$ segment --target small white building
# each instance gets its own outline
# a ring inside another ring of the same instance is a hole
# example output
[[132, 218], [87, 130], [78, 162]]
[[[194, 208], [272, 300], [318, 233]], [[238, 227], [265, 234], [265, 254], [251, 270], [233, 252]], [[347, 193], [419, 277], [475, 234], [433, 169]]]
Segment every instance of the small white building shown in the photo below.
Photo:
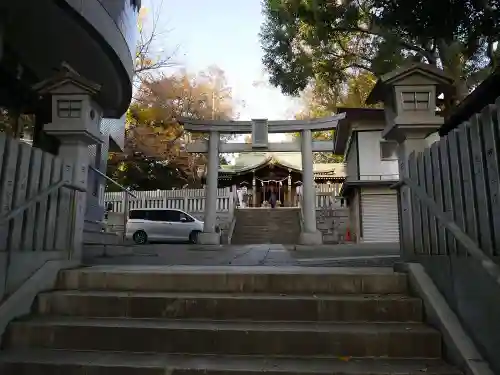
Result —
[[400, 166], [398, 160], [399, 153], [404, 152], [397, 143], [406, 138], [425, 138], [428, 146], [438, 138], [434, 132], [444, 120], [437, 111], [438, 96], [448, 89], [451, 80], [441, 70], [426, 64], [412, 64], [389, 73], [380, 78], [367, 99], [367, 104], [384, 103], [384, 109], [360, 108], [338, 108], [339, 113], [346, 112], [346, 117], [339, 122], [334, 141], [334, 154], [344, 155], [346, 166], [346, 179], [340, 194], [346, 198], [350, 212], [350, 231], [355, 242], [399, 242], [398, 196], [395, 190], [389, 188], [399, 180]]
[[396, 192], [389, 187], [398, 181], [397, 142], [383, 140], [382, 133], [385, 127], [384, 109], [348, 108], [339, 108], [339, 112], [345, 112], [347, 117], [339, 122], [334, 143], [334, 153], [343, 155], [346, 162], [346, 178], [340, 194], [346, 199], [349, 210], [351, 237], [357, 242], [395, 242], [399, 241], [398, 209]]

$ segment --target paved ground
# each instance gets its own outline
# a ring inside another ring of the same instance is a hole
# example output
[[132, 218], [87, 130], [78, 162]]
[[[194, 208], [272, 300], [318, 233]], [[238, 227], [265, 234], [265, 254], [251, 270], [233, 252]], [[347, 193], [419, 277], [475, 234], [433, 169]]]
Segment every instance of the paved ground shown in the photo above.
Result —
[[85, 260], [86, 264], [155, 265], [203, 265], [266, 266], [305, 266], [309, 267], [326, 266], [390, 266], [399, 259], [399, 246], [395, 244], [372, 244], [326, 245], [314, 247], [279, 245], [227, 245], [215, 246], [164, 244], [153, 244], [140, 246], [116, 246], [108, 247], [105, 256], [97, 255], [96, 249], [89, 248], [85, 250], [86, 255]]

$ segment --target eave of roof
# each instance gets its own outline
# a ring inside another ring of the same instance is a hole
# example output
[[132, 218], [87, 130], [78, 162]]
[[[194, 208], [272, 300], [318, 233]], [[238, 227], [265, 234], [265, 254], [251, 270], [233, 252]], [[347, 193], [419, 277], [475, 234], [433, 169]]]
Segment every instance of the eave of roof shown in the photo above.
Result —
[[352, 123], [356, 121], [360, 122], [365, 121], [370, 121], [385, 122], [385, 116], [384, 109], [374, 108], [355, 108], [339, 107], [338, 110], [346, 113], [346, 117], [340, 121], [334, 135], [334, 154], [339, 155], [344, 155], [351, 130]]

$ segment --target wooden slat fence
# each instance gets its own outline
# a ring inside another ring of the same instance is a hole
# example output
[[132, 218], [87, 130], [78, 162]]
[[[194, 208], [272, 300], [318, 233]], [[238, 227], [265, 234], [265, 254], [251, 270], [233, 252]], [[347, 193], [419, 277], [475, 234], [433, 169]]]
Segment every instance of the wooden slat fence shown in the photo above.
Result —
[[483, 353], [490, 362], [496, 373], [500, 373], [500, 359], [498, 355], [500, 324], [498, 317], [500, 313], [500, 259], [500, 126], [499, 119], [500, 97], [494, 105], [487, 105], [478, 113], [420, 153], [412, 153], [407, 160], [408, 171], [399, 183], [399, 187], [402, 253], [406, 260], [422, 262], [426, 270], [457, 314], [474, 341], [484, 349]]
[[[49, 259], [63, 259], [68, 257], [72, 212], [70, 199], [71, 193], [67, 188], [61, 188], [18, 215], [6, 223], [0, 226], [0, 264], [4, 269], [0, 269], [0, 298], [16, 286]], [[0, 217], [5, 217], [12, 211], [62, 179], [73, 181], [73, 162], [66, 161], [31, 146], [24, 142], [7, 137], [4, 133], [0, 133]]]
[[[205, 206], [205, 189], [181, 189], [177, 190], [140, 191], [131, 191], [137, 198], [129, 197], [129, 209], [140, 208], [174, 208], [183, 210], [190, 213], [204, 212]], [[111, 204], [112, 207], [111, 212], [124, 212], [124, 205], [125, 199], [124, 192], [106, 192], [104, 198], [106, 205]], [[230, 187], [218, 189], [217, 194], [218, 198], [217, 207], [217, 212], [224, 212], [229, 210]]]
[[[488, 257], [500, 256], [500, 149], [499, 125], [496, 105], [489, 105], [479, 114], [474, 115], [471, 119], [419, 154], [412, 153], [408, 160], [408, 176], [411, 183], [421, 188], [434, 203], [435, 208], [447, 215], [446, 223], [439, 219], [428, 206], [422, 203], [418, 195], [410, 190], [410, 200], [403, 199], [403, 230], [408, 244], [413, 245], [416, 254], [438, 255], [467, 254], [460, 239], [467, 237], [473, 240]], [[456, 224], [462, 233], [456, 238], [445, 229], [447, 222]], [[410, 208], [404, 205], [409, 203]]]

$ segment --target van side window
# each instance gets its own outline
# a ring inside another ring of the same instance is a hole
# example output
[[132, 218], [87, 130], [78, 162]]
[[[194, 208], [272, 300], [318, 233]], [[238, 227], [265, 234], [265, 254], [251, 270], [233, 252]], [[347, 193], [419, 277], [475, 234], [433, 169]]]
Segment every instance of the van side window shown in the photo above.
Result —
[[181, 220], [181, 214], [179, 211], [173, 210], [166, 210], [165, 213], [166, 213], [166, 217], [165, 221], [174, 222], [180, 222]]
[[146, 219], [147, 215], [147, 211], [143, 210], [131, 210], [129, 213], [129, 219]]
[[164, 214], [168, 211], [160, 210], [152, 210], [148, 211], [148, 220], [155, 221], [168, 221], [166, 217], [168, 215]]

